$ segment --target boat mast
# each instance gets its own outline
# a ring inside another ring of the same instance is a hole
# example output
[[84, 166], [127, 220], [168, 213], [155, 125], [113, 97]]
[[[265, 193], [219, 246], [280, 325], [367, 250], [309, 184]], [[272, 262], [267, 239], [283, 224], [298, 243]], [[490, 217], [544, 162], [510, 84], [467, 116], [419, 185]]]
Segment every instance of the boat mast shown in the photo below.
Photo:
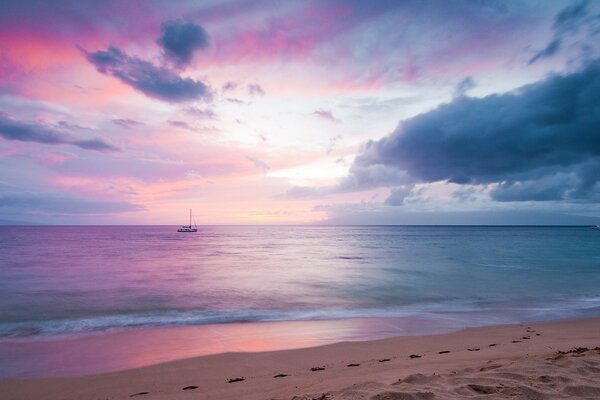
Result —
[[192, 212], [192, 209], [190, 207], [190, 214], [189, 225], [191, 229]]

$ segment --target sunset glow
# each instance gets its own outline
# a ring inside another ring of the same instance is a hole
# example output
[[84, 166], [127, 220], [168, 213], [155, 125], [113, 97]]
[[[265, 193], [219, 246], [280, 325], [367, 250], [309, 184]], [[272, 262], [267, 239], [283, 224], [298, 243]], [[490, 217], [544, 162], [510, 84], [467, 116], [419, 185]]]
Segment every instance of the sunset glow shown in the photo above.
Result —
[[[555, 83], [587, 79], [593, 91], [598, 89], [598, 3], [562, 1], [489, 2], [329, 1], [80, 2], [8, 2], [0, 11], [0, 223], [101, 224], [183, 224], [189, 208], [193, 208], [199, 224], [376, 223], [446, 223], [437, 213], [471, 212], [481, 214], [470, 222], [485, 223], [486, 212], [513, 213], [507, 221], [519, 223], [519, 212], [598, 217], [598, 169], [600, 153], [596, 144], [581, 161], [550, 152], [526, 164], [526, 156], [511, 161], [509, 156], [528, 145], [532, 155], [544, 150], [531, 141], [498, 147], [497, 165], [479, 168], [464, 143], [471, 135], [457, 129], [441, 139], [462, 117], [502, 111], [491, 104], [494, 100], [527, 104], [528, 109], [553, 106], [539, 103], [538, 93], [554, 90]], [[599, 120], [597, 91], [589, 99], [591, 125]], [[496, 126], [495, 118], [510, 123], [513, 114], [481, 121], [481, 127]], [[428, 144], [433, 125], [440, 129], [436, 149]], [[514, 126], [535, 126], [526, 116], [519, 116]], [[505, 133], [489, 132], [490, 146]], [[463, 168], [451, 169], [462, 162], [474, 169]]]

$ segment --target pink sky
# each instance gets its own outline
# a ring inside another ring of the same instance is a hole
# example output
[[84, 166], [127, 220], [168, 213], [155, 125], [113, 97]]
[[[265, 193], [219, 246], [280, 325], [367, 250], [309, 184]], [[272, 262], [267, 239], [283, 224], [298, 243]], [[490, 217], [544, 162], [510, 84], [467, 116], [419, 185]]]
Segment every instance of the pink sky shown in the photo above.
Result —
[[[335, 209], [383, 209], [392, 190], [403, 182], [351, 187], [344, 183], [356, 173], [353, 162], [367, 141], [385, 138], [402, 121], [452, 101], [461, 82], [468, 82], [468, 96], [479, 97], [510, 91], [522, 85], [539, 81], [551, 73], [568, 71], [572, 64], [566, 50], [531, 64], [529, 60], [559, 34], [553, 22], [570, 1], [491, 2], [487, 3], [396, 1], [220, 2], [179, 3], [163, 2], [9, 1], [0, 11], [0, 222], [172, 224], [184, 223], [188, 208], [194, 208], [198, 223], [309, 223], [327, 220]], [[476, 185], [477, 201], [464, 202], [451, 194], [460, 189], [450, 182], [413, 182], [403, 211], [489, 210], [499, 206], [487, 197], [488, 186]], [[297, 187], [310, 188], [311, 195], [293, 196]]]

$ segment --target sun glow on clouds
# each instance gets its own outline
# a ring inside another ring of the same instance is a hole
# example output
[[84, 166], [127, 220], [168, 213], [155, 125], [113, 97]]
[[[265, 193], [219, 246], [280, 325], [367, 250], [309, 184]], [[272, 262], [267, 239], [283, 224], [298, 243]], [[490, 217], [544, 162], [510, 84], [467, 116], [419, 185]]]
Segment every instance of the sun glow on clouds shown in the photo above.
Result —
[[[0, 187], [9, 187], [11, 195], [0, 206], [0, 219], [29, 221], [35, 212], [50, 223], [178, 223], [181, 211], [193, 207], [201, 223], [295, 223], [312, 222], [359, 210], [373, 212], [399, 210], [419, 212], [481, 210], [515, 206], [509, 199], [528, 198], [522, 192], [533, 185], [532, 181], [457, 182], [409, 177], [416, 167], [411, 162], [455, 165], [458, 161], [426, 156], [433, 147], [443, 154], [460, 154], [436, 142], [417, 141], [411, 153], [401, 148], [403, 123], [424, 114], [420, 121], [443, 113], [435, 110], [443, 103], [459, 104], [461, 99], [483, 99], [541, 81], [551, 73], [573, 74], [597, 58], [598, 4], [584, 1], [505, 3], [316, 1], [167, 3], [149, 1], [134, 7], [118, 2], [86, 3], [85, 7], [64, 0], [47, 4], [26, 0], [5, 5], [0, 11], [0, 117], [5, 131], [0, 132]], [[580, 182], [566, 173], [540, 183], [545, 187], [529, 197], [551, 196], [558, 181], [585, 188], [592, 200], [598, 179], [583, 162], [573, 174], [582, 177]], [[36, 209], [10, 202], [22, 192], [35, 198]], [[80, 207], [71, 215], [57, 204], [61, 201]], [[44, 195], [62, 212], [42, 207]], [[576, 206], [554, 203], [557, 210]], [[586, 212], [597, 206], [591, 199]], [[405, 160], [392, 159], [398, 152]]]
[[325, 159], [309, 164], [276, 170], [268, 173], [268, 177], [281, 178], [287, 180], [290, 184], [300, 186], [317, 186], [330, 184], [346, 176], [348, 172], [347, 166], [343, 163], [330, 159]]

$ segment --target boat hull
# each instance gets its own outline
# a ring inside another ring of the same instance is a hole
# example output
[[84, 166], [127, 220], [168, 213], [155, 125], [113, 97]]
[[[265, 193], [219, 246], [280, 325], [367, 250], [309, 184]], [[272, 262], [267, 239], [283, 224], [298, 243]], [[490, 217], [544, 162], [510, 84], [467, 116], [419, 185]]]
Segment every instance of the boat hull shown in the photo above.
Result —
[[181, 228], [176, 231], [180, 232], [197, 232], [197, 229], [195, 228]]

